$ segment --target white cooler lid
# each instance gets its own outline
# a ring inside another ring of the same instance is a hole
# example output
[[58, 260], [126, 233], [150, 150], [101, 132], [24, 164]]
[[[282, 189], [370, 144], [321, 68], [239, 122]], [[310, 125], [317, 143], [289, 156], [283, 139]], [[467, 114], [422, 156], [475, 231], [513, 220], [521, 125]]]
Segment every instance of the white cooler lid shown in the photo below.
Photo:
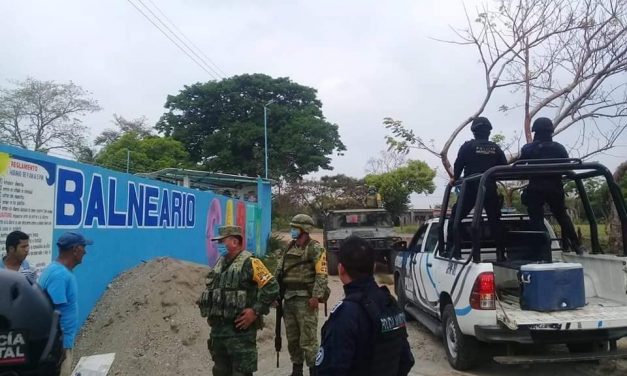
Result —
[[530, 264], [522, 265], [520, 269], [522, 271], [545, 271], [554, 270], [577, 269], [583, 269], [582, 265], [578, 263], [563, 263], [554, 263], [534, 264]]

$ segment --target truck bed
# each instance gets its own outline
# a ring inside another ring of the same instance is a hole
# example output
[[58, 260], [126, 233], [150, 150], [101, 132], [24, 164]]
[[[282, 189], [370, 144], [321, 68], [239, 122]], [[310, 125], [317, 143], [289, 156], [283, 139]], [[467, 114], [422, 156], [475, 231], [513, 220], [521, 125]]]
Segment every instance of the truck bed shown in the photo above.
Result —
[[596, 297], [589, 297], [585, 306], [575, 310], [570, 310], [550, 312], [540, 312], [521, 309], [517, 297], [510, 295], [503, 295], [499, 300], [497, 304], [497, 320], [509, 328], [514, 330], [521, 326], [542, 326], [546, 325], [545, 329], [557, 329], [570, 330], [627, 327], [627, 305], [607, 299]]

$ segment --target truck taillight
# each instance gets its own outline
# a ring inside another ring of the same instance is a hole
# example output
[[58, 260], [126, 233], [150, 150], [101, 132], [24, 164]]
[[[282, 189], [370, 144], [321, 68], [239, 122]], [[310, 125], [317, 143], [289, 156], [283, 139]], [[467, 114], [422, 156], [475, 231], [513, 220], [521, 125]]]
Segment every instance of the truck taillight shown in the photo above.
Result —
[[476, 279], [470, 295], [470, 305], [472, 309], [483, 310], [495, 310], [495, 293], [494, 272], [482, 272]]

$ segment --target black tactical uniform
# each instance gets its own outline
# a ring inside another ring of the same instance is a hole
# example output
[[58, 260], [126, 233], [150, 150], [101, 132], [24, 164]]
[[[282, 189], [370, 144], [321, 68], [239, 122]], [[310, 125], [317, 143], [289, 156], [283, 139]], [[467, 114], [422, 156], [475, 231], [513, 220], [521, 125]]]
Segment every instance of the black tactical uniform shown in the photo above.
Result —
[[[465, 177], [475, 174], [482, 173], [495, 166], [508, 164], [505, 156], [498, 144], [488, 140], [492, 127], [488, 119], [484, 117], [477, 117], [470, 127], [476, 139], [465, 142], [460, 148], [454, 164], [454, 180], [459, 179], [463, 172]], [[498, 249], [502, 249], [502, 240], [500, 228], [500, 205], [497, 190], [496, 181], [487, 181], [484, 205], [491, 231]], [[467, 184], [460, 213], [462, 219], [468, 215], [474, 206], [477, 194], [479, 180]], [[457, 209], [457, 203], [453, 206], [451, 217], [448, 223], [447, 232], [447, 249], [451, 250], [453, 245], [452, 228]], [[460, 250], [456, 250], [458, 258]]]
[[[562, 229], [563, 237], [568, 243], [569, 247], [579, 253], [583, 252], [573, 224], [566, 211], [565, 202], [565, 195], [561, 175], [531, 178], [528, 186], [522, 194], [521, 200], [527, 208], [533, 230], [541, 231], [545, 229], [543, 222], [544, 214], [544, 204], [547, 203]], [[532, 129], [535, 133], [533, 142], [523, 146], [520, 157], [521, 160], [532, 159], [545, 159], [568, 158], [568, 151], [559, 143], [552, 141], [553, 127], [552, 121], [547, 118], [537, 118], [534, 123]]]
[[47, 295], [34, 283], [18, 272], [0, 269], [0, 375], [13, 375], [54, 376], [59, 375], [60, 367], [63, 357], [63, 349], [62, 334], [59, 324], [59, 312], [55, 311]]
[[322, 343], [316, 359], [318, 376], [370, 375], [385, 376], [403, 376], [408, 374], [414, 362], [407, 339], [405, 315], [389, 292], [386, 287], [378, 287], [371, 275], [353, 281], [344, 286], [346, 297], [333, 308], [329, 318], [322, 328]]

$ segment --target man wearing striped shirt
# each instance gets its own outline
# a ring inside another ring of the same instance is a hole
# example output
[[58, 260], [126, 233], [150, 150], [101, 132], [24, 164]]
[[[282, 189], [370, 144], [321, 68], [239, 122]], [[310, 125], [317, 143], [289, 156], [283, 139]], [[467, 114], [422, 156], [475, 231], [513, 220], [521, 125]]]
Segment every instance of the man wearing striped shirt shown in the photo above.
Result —
[[25, 276], [32, 282], [36, 282], [36, 277], [35, 270], [31, 268], [29, 264], [26, 260], [29, 252], [29, 237], [26, 233], [19, 231], [13, 231], [6, 237], [6, 255], [1, 259], [0, 268], [17, 271], [21, 273]]

